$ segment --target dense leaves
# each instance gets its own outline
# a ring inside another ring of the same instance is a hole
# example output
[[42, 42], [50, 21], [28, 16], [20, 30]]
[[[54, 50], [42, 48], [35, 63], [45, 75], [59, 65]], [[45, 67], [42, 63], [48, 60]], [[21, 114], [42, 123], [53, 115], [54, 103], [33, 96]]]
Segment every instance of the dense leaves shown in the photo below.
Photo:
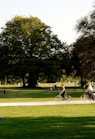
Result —
[[86, 79], [95, 80], [95, 60], [94, 62], [95, 58], [95, 10], [93, 10], [90, 14], [90, 15], [85, 17], [79, 21], [76, 27], [77, 31], [81, 33], [80, 37], [77, 39], [73, 46], [74, 46], [73, 53], [73, 59], [74, 63], [77, 73], [77, 75], [81, 75], [80, 76], [85, 78]]
[[[60, 53], [64, 53], [64, 45], [66, 48], [66, 44], [61, 42], [57, 37], [57, 36], [52, 33], [51, 28], [44, 23], [39, 19], [35, 17], [31, 17], [29, 18], [17, 16], [13, 19], [12, 20], [7, 22], [0, 35], [0, 64], [1, 70], [3, 74], [2, 75], [7, 77], [12, 76], [15, 78], [20, 78], [24, 81], [23, 82], [24, 87], [26, 83], [27, 83], [29, 87], [35, 87], [37, 83], [37, 80], [41, 79], [42, 75], [49, 81], [53, 82], [57, 80], [60, 76], [62, 73], [62, 69], [60, 69], [61, 62], [60, 59]], [[0, 77], [1, 79], [1, 74]]]

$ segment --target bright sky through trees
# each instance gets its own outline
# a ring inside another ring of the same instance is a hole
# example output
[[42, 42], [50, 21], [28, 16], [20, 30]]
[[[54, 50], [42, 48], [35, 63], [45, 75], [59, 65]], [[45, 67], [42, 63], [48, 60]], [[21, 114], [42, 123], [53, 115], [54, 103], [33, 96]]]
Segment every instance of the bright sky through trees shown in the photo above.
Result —
[[75, 26], [77, 21], [78, 20], [82, 17], [83, 17], [89, 14], [89, 13], [93, 8], [93, 7], [95, 4], [95, 0], [0, 0], [0, 28], [5, 26], [5, 23], [13, 18], [17, 15], [22, 16], [27, 16], [25, 17], [31, 16], [35, 16], [42, 20], [41, 21], [50, 26], [54, 34], [58, 35], [59, 39], [61, 39], [61, 41], [66, 42], [69, 44], [73, 43], [76, 38], [76, 32], [74, 29]]

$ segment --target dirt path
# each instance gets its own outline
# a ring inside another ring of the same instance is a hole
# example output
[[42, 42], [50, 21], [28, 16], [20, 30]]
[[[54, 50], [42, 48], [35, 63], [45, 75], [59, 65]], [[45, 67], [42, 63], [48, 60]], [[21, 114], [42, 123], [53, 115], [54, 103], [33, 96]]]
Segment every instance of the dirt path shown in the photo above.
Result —
[[0, 107], [9, 106], [34, 106], [47, 105], [63, 105], [66, 104], [64, 105], [71, 104], [90, 104], [95, 103], [95, 101], [83, 100], [78, 100], [74, 101], [68, 100], [70, 101], [52, 101], [38, 102], [10, 102], [0, 103]]

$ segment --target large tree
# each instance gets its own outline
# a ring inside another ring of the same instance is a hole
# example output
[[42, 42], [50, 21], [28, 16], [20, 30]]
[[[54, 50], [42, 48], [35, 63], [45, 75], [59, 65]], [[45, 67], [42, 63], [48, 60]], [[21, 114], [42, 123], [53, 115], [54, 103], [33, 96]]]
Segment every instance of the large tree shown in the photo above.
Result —
[[80, 34], [79, 38], [78, 38], [74, 44], [73, 57], [74, 59], [77, 72], [80, 76], [84, 78], [93, 80], [95, 77], [95, 61], [94, 63], [95, 57], [95, 10], [94, 10], [88, 15], [90, 16], [87, 16], [79, 20], [76, 26], [76, 29]]
[[[50, 74], [49, 74], [51, 70], [51, 72], [53, 77], [57, 75], [56, 72], [58, 69], [57, 62], [55, 66], [55, 62], [54, 58], [52, 61], [52, 56], [53, 58], [56, 54], [59, 55], [59, 54], [62, 50], [63, 49], [65, 44], [60, 41], [57, 37], [57, 36], [52, 33], [51, 28], [44, 23], [39, 19], [36, 17], [28, 17], [30, 18], [17, 16], [16, 17], [12, 19], [13, 20], [7, 22], [5, 28], [2, 29], [2, 31], [0, 35], [0, 49], [2, 49], [2, 53], [0, 55], [2, 58], [0, 62], [1, 66], [0, 66], [1, 68], [3, 64], [4, 70], [4, 75], [8, 75], [6, 76], [13, 75], [14, 77], [19, 76], [23, 81], [23, 85], [25, 85], [25, 80], [27, 76], [27, 82], [29, 87], [35, 87], [39, 76], [43, 74], [46, 74], [48, 77], [49, 79]], [[3, 67], [1, 70], [3, 71]], [[48, 69], [48, 73], [47, 70], [44, 69]], [[5, 53], [4, 55], [2, 54]], [[4, 60], [4, 63], [1, 62], [3, 62]]]

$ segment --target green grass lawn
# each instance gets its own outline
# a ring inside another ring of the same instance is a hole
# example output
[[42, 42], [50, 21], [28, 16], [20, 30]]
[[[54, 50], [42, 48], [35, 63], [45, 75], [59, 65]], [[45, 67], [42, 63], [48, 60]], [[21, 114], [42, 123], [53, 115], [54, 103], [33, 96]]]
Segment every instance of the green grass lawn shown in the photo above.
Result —
[[[65, 105], [45, 106], [30, 106], [22, 107], [24, 106], [14, 107], [0, 107], [0, 139], [73, 139], [71, 138], [78, 139], [95, 139], [95, 104], [80, 104], [72, 105]], [[57, 91], [49, 91], [45, 89], [32, 89], [12, 88], [8, 88], [6, 89], [6, 93], [4, 96], [3, 92], [3, 88], [0, 88], [0, 102], [11, 102], [16, 101], [14, 102], [23, 101], [51, 101], [57, 100], [59, 101], [60, 99], [55, 98]], [[67, 88], [68, 93], [70, 93], [72, 97], [71, 99], [74, 100], [80, 100], [80, 96], [83, 92], [84, 91], [80, 88]]]
[[73, 139], [71, 138], [78, 139], [95, 139], [95, 104], [85, 105], [80, 105], [76, 104], [78, 105], [68, 105], [42, 106], [35, 106], [29, 107], [31, 106], [25, 107], [0, 107], [0, 117], [4, 119], [2, 119], [0, 121], [0, 139]]
[[[57, 95], [58, 91], [49, 91], [45, 88], [39, 88], [33, 89], [23, 88], [7, 87], [6, 90], [6, 94], [4, 94], [3, 89], [4, 88], [0, 88], [0, 102], [17, 102], [22, 101], [20, 102], [27, 101], [53, 101], [57, 100], [59, 101], [60, 99], [54, 97]], [[79, 100], [81, 95], [83, 92], [84, 91], [80, 88], [75, 88], [70, 87], [66, 88], [68, 93], [73, 97], [70, 99], [74, 100], [78, 99]]]

